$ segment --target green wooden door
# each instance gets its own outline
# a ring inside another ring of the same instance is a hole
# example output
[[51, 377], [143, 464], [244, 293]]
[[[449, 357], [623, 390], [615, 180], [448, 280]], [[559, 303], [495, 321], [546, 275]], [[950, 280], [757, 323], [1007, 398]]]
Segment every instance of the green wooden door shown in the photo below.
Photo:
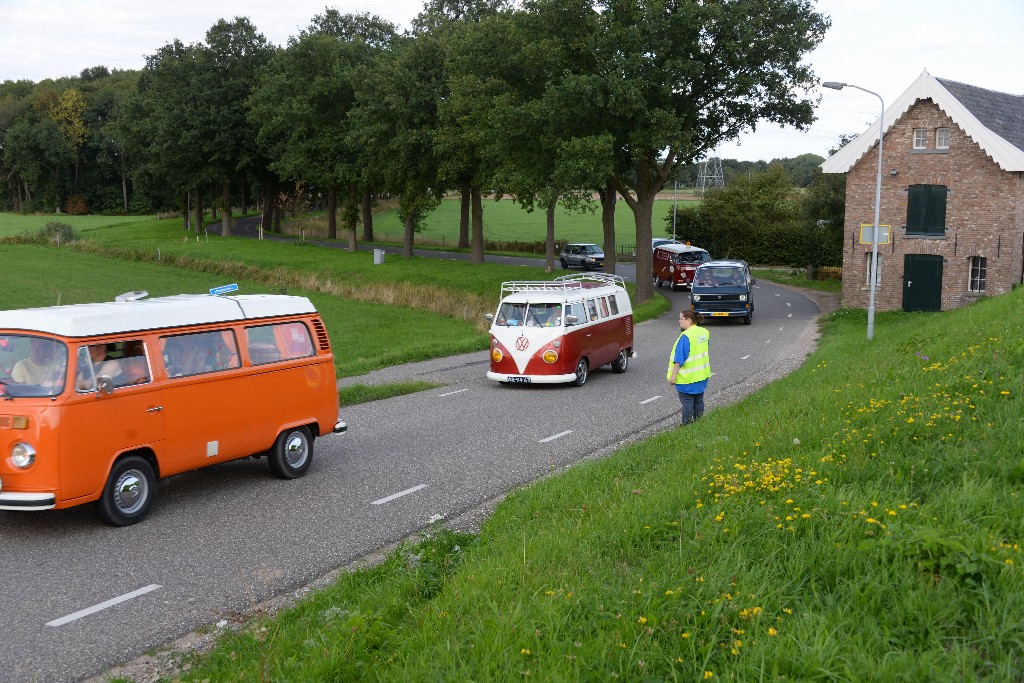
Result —
[[908, 311], [941, 311], [941, 298], [943, 257], [939, 256], [918, 254], [906, 254], [904, 258], [903, 293], [903, 310]]

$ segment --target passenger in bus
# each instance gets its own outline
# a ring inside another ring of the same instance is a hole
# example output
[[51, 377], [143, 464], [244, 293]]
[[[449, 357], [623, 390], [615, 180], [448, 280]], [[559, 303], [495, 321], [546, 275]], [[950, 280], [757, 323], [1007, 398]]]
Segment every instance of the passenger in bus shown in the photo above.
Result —
[[120, 361], [120, 375], [115, 382], [119, 386], [124, 386], [149, 382], [148, 369], [146, 361], [144, 343], [140, 340], [131, 340], [124, 343], [122, 359]]
[[79, 367], [77, 373], [76, 388], [80, 390], [90, 390], [95, 389], [95, 378], [104, 375], [115, 377], [120, 374], [121, 369], [118, 361], [111, 359], [109, 353], [111, 345], [104, 343], [89, 345], [88, 351], [91, 368]]
[[54, 343], [46, 339], [38, 338], [32, 338], [29, 343], [30, 347], [30, 355], [14, 364], [11, 373], [12, 380], [21, 384], [36, 385], [46, 387], [52, 387], [62, 383], [62, 378], [64, 367], [53, 357]]

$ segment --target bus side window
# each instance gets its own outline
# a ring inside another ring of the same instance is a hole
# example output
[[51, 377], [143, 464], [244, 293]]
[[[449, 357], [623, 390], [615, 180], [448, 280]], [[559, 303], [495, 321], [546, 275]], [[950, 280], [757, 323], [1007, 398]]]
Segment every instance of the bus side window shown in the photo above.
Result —
[[595, 321], [598, 320], [598, 309], [597, 304], [595, 299], [588, 299], [586, 303], [589, 311], [591, 321]]
[[610, 313], [609, 312], [608, 297], [602, 297], [600, 300], [602, 312], [602, 317], [609, 317]]
[[81, 346], [78, 350], [77, 364], [75, 386], [77, 391], [83, 393], [91, 392], [96, 390], [96, 385], [94, 372], [88, 346]]
[[314, 352], [308, 329], [303, 323], [297, 322], [255, 326], [246, 328], [246, 338], [249, 355], [253, 365], [261, 365], [279, 361], [311, 356]]
[[210, 331], [161, 338], [162, 354], [168, 375], [172, 377], [190, 376], [239, 367], [240, 363], [233, 333], [229, 331]]
[[609, 296], [608, 299], [611, 309], [613, 315], [619, 315], [619, 310], [617, 300], [617, 295], [613, 295]]

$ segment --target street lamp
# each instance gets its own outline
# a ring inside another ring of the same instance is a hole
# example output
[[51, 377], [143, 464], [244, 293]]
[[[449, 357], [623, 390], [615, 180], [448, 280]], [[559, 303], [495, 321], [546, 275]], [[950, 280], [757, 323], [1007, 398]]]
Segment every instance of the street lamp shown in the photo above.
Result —
[[873, 338], [874, 326], [875, 296], [877, 273], [877, 266], [879, 227], [880, 198], [882, 177], [882, 154], [884, 131], [884, 120], [885, 108], [884, 101], [878, 93], [853, 84], [836, 82], [823, 82], [823, 87], [839, 90], [849, 87], [877, 96], [881, 104], [881, 112], [879, 122], [879, 143], [874, 215], [874, 221], [872, 245], [872, 254], [870, 276], [867, 338], [870, 342]]

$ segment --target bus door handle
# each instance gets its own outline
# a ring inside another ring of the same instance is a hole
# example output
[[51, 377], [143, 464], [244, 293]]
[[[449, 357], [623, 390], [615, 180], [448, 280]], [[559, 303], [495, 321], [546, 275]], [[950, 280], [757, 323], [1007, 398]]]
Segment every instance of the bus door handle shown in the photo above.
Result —
[[162, 406], [154, 406], [156, 407], [151, 407], [146, 409], [146, 412], [159, 412], [163, 410]]

